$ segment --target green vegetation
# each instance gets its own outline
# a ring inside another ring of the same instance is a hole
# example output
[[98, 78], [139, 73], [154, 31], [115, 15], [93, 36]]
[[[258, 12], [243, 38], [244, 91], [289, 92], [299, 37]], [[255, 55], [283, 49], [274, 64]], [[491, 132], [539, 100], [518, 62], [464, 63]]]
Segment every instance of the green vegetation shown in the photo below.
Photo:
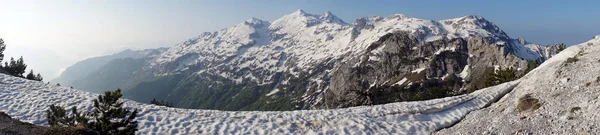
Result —
[[[156, 78], [138, 84], [129, 89], [124, 93], [127, 98], [133, 100], [151, 102], [154, 98], [168, 102], [175, 106], [183, 108], [225, 110], [236, 111], [240, 110], [265, 111], [279, 111], [294, 110], [298, 108], [299, 104], [294, 102], [296, 97], [300, 97], [305, 93], [291, 91], [294, 89], [306, 89], [308, 82], [302, 80], [301, 78], [291, 77], [288, 84], [283, 84], [279, 85], [273, 84], [264, 84], [260, 85], [250, 80], [243, 80], [239, 82], [216, 75], [206, 74], [201, 74], [197, 76], [193, 76], [187, 77], [181, 74], [176, 74]], [[265, 95], [276, 88], [280, 88], [279, 92], [269, 96]], [[283, 78], [283, 73], [275, 75], [275, 79]], [[282, 89], [284, 87], [289, 89]]]
[[527, 66], [527, 68], [523, 74], [524, 75], [528, 73], [534, 69], [541, 65], [542, 61], [543, 60], [540, 59], [536, 60], [528, 61]]
[[47, 113], [48, 124], [54, 127], [74, 127], [76, 126], [88, 128], [102, 135], [133, 135], [137, 130], [137, 122], [135, 120], [138, 110], [130, 111], [122, 107], [123, 103], [118, 100], [122, 97], [120, 88], [115, 91], [108, 91], [103, 95], [99, 95], [97, 99], [94, 99], [93, 111], [84, 115], [77, 111], [76, 107], [71, 108], [72, 112], [70, 115], [66, 115], [66, 111], [63, 107], [51, 105]]
[[169, 102], [163, 101], [158, 101], [155, 99], [154, 99], [149, 103], [160, 106], [173, 107], [173, 104]]
[[[5, 62], [3, 67], [1, 67], [7, 74], [18, 77], [25, 78], [31, 80], [41, 81], [44, 79], [43, 78], [39, 73], [35, 76], [32, 69], [29, 74], [26, 76], [23, 75], [26, 71], [27, 66], [24, 61], [22, 56], [17, 60], [15, 60], [15, 59], [11, 57], [10, 61]], [[0, 62], [4, 59], [4, 55], [3, 52], [5, 51], [6, 47], [5, 43], [4, 43], [3, 39], [0, 38]]]
[[492, 72], [490, 76], [486, 79], [485, 83], [486, 87], [494, 86], [502, 83], [511, 81], [515, 80], [519, 78], [516, 73], [516, 72], [517, 71], [512, 68], [507, 68], [505, 69], [501, 69], [495, 72]]
[[84, 116], [79, 112], [78, 112], [76, 107], [71, 108], [72, 112], [70, 115], [66, 115], [66, 110], [62, 107], [60, 106], [50, 105], [49, 110], [46, 111], [47, 115], [46, 114], [48, 121], [49, 125], [57, 127], [73, 127], [78, 125], [79, 124], [86, 124], [89, 119]]
[[556, 54], [557, 53], [558, 53], [566, 49], [567, 48], [565, 44], [563, 43], [562, 43], [558, 46]]
[[34, 75], [33, 69], [31, 70], [30, 71], [25, 78], [31, 80], [42, 81], [43, 79], [43, 78], [39, 73], [36, 75]]
[[520, 111], [520, 112], [529, 110], [534, 111], [540, 108], [541, 106], [541, 104], [539, 100], [535, 98], [534, 98], [529, 94], [526, 95], [520, 98], [519, 99], [516, 110]]
[[419, 101], [433, 99], [446, 97], [453, 96], [452, 91], [451, 89], [435, 87], [436, 88], [431, 88], [427, 89], [424, 91], [408, 97], [408, 101]]
[[21, 57], [17, 60], [16, 60], [13, 58], [10, 59], [10, 62], [5, 62], [4, 68], [9, 74], [14, 76], [23, 78], [24, 77], [23, 74], [24, 74], [27, 67], [27, 66], [24, 62], [23, 57]]
[[4, 52], [6, 48], [6, 47], [5, 43], [1, 37], [0, 39], [0, 62], [3, 61], [4, 57], [3, 51]]

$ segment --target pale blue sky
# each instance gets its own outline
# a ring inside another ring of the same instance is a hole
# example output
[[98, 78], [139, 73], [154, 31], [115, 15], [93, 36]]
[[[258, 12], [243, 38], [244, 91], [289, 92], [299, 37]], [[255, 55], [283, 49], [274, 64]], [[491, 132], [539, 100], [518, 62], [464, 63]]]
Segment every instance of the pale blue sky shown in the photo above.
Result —
[[513, 38], [522, 37], [532, 42], [545, 44], [562, 42], [572, 44], [585, 41], [600, 33], [600, 1], [569, 1], [515, 0], [493, 1], [470, 0], [458, 1], [443, 0], [419, 1], [384, 0], [300, 0], [296, 1], [286, 0], [166, 0], [101, 0], [93, 1], [71, 0], [49, 0], [45, 1], [17, 0], [0, 0], [0, 38], [4, 38], [8, 46], [6, 53], [9, 57], [23, 55], [30, 67], [40, 71], [48, 79], [54, 78], [65, 68], [77, 61], [87, 58], [116, 52], [128, 48], [138, 49], [172, 45], [203, 32], [219, 30], [242, 22], [252, 17], [270, 21], [299, 9], [315, 14], [330, 11], [347, 22], [352, 22], [357, 18], [365, 16], [387, 16], [398, 13], [413, 17], [436, 20], [472, 15], [480, 15], [497, 24]]

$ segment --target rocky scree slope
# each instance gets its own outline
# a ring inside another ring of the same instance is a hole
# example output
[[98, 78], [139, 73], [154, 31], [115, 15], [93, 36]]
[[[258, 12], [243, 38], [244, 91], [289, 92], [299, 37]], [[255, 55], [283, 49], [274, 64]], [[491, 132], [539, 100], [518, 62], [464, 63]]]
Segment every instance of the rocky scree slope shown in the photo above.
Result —
[[570, 47], [553, 57], [541, 65], [519, 80], [521, 82], [513, 90], [497, 102], [486, 108], [472, 112], [465, 117], [461, 122], [450, 128], [441, 130], [436, 134], [555, 134], [600, 134], [600, 115], [597, 113], [600, 108], [600, 65], [600, 44], [600, 35], [587, 42]]
[[310, 14], [300, 10], [270, 22], [253, 18], [232, 27], [214, 32], [207, 32], [183, 42], [170, 48], [144, 65], [119, 87], [123, 88], [127, 97], [138, 101], [147, 102], [155, 98], [175, 103], [176, 107], [193, 108], [205, 108], [227, 110], [285, 110], [346, 107], [379, 104], [421, 98], [409, 98], [422, 93], [432, 93], [424, 90], [432, 88], [447, 90], [454, 94], [477, 86], [478, 76], [487, 72], [495, 67], [502, 68], [511, 67], [525, 69], [526, 60], [544, 60], [551, 56], [550, 49], [511, 38], [494, 24], [478, 16], [468, 16], [446, 20], [436, 21], [413, 18], [399, 14], [387, 17], [376, 16], [359, 18], [353, 23], [347, 23], [329, 12], [319, 15]]

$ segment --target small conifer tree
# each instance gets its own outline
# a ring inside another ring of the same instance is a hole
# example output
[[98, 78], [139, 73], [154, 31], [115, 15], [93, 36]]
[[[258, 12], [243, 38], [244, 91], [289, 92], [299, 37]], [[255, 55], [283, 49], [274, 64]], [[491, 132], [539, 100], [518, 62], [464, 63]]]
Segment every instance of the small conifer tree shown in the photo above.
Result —
[[567, 48], [565, 44], [563, 43], [562, 43], [558, 46], [557, 50], [557, 54], [558, 53], [566, 49]]
[[18, 77], [24, 77], [23, 74], [24, 74], [27, 67], [27, 66], [24, 62], [23, 57], [22, 57], [15, 61], [14, 58], [11, 57], [10, 64], [8, 61], [6, 62], [5, 63], [4, 69], [11, 75]]
[[[5, 52], [6, 46], [4, 42], [3, 39], [0, 38], [0, 62], [3, 61], [4, 57], [4, 52], [3, 54], [4, 50]], [[1, 66], [1, 62], [0, 64]]]
[[137, 116], [138, 110], [130, 111], [123, 107], [123, 102], [118, 101], [122, 96], [120, 88], [115, 91], [108, 91], [103, 95], [99, 95], [97, 99], [94, 99], [94, 108], [91, 113], [83, 114], [77, 111], [76, 107], [71, 108], [72, 112], [70, 115], [66, 115], [66, 110], [62, 107], [53, 105], [46, 111], [49, 125], [63, 127], [72, 127], [81, 125], [92, 130], [101, 135], [133, 135], [137, 130], [137, 121], [135, 121], [135, 117]]
[[48, 120], [48, 124], [51, 126], [62, 127], [71, 127], [76, 126], [80, 124], [86, 125], [88, 120], [90, 120], [85, 116], [78, 112], [76, 107], [74, 107], [70, 110], [72, 111], [70, 115], [66, 115], [66, 111], [63, 107], [59, 106], [51, 105], [50, 106], [49, 110], [46, 111], [46, 115]]
[[38, 73], [35, 77], [34, 81], [35, 80], [40, 81], [43, 81], [43, 76], [42, 78], [41, 74]]
[[31, 71], [26, 75], [26, 79], [31, 80], [35, 80], [36, 78], [34, 77], [36, 77], [33, 72], [33, 70], [29, 70]]
[[151, 102], [151, 104], [162, 106], [171, 107], [173, 107], [173, 104], [169, 102], [163, 101], [158, 101], [154, 98]]
[[97, 99], [94, 100], [94, 110], [91, 115], [95, 121], [89, 123], [89, 127], [97, 131], [101, 134], [134, 134], [137, 130], [137, 121], [134, 120], [137, 115], [138, 110], [136, 108], [133, 112], [123, 108], [123, 102], [119, 102], [118, 99], [122, 97], [121, 90], [117, 89], [116, 91], [108, 91], [103, 95], [99, 95]]
[[486, 87], [493, 86], [506, 82], [512, 81], [518, 79], [516, 72], [517, 71], [512, 68], [508, 68], [504, 69], [501, 69], [497, 71], [492, 73], [485, 81]]

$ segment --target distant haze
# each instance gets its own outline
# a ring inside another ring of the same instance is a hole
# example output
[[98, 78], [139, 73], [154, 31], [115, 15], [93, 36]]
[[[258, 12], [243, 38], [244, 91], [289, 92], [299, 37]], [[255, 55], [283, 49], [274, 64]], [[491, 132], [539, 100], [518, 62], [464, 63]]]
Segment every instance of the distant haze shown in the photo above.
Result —
[[398, 13], [419, 18], [436, 20], [471, 15], [480, 15], [495, 23], [514, 38], [522, 37], [531, 42], [543, 44], [560, 43], [574, 44], [587, 40], [600, 33], [598, 14], [600, 10], [598, 1], [520, 1], [516, 0], [496, 1], [380, 1], [361, 1], [333, 0], [329, 1], [313, 0], [291, 1], [255, 0], [249, 1], [243, 0], [192, 0], [178, 1], [132, 0], [80, 1], [74, 0], [33, 1], [25, 0], [0, 0], [0, 37], [7, 43], [6, 58], [24, 56], [26, 63], [37, 72], [41, 72], [47, 81], [58, 76], [67, 67], [82, 59], [119, 52], [127, 48], [136, 49], [167, 47], [204, 32], [214, 31], [232, 26], [252, 17], [270, 21], [301, 8], [309, 13], [320, 14], [328, 10], [351, 24], [356, 18], [367, 16], [387, 16]]

